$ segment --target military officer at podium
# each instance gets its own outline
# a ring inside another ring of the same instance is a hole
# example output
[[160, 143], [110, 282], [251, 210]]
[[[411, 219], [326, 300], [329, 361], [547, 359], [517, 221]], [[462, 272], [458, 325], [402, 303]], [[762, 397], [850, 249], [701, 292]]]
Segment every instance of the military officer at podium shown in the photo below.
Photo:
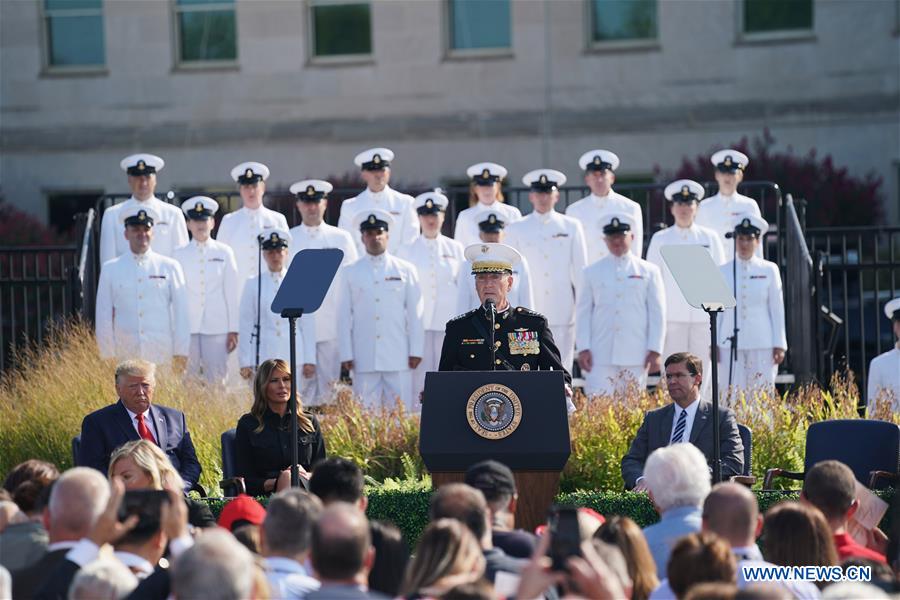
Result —
[[889, 406], [894, 414], [900, 412], [900, 296], [886, 303], [884, 307], [884, 313], [891, 322], [895, 344], [892, 349], [874, 358], [871, 362], [869, 367], [867, 387], [867, 401], [870, 417], [875, 408], [876, 399], [891, 399]]
[[[756, 252], [760, 245], [762, 236], [768, 229], [768, 222], [754, 214], [735, 216], [732, 227], [737, 249], [737, 257], [720, 266], [720, 270], [737, 301], [736, 307], [725, 311], [718, 321], [718, 368], [719, 390], [727, 393], [729, 384], [740, 389], [774, 386], [779, 364], [783, 362], [787, 348], [784, 304], [780, 272], [776, 264], [758, 257]], [[732, 357], [732, 344], [737, 352]], [[735, 334], [735, 314], [737, 321], [737, 331]]]
[[521, 255], [513, 247], [497, 243], [482, 243], [468, 246], [464, 253], [470, 264], [481, 306], [456, 317], [447, 323], [439, 367], [439, 371], [540, 370], [562, 371], [564, 375], [569, 412], [575, 411], [571, 401], [571, 376], [560, 360], [560, 355], [546, 317], [523, 306], [513, 307], [509, 301], [509, 290], [513, 283], [513, 270]]
[[358, 258], [355, 242], [347, 232], [324, 222], [324, 217], [328, 203], [328, 194], [334, 188], [328, 181], [311, 179], [297, 182], [290, 186], [290, 191], [295, 195], [297, 208], [303, 223], [291, 229], [290, 263], [300, 250], [338, 248], [344, 252], [341, 265], [319, 309], [308, 316], [316, 322], [316, 377], [305, 380], [301, 391], [305, 407], [321, 405], [331, 398], [331, 385], [340, 378], [340, 362], [338, 352], [338, 295], [341, 288], [340, 279], [343, 269]]
[[[737, 192], [737, 187], [743, 180], [749, 159], [745, 154], [733, 149], [726, 149], [715, 152], [709, 159], [715, 168], [715, 178], [719, 186], [718, 193], [704, 200], [700, 203], [696, 219], [698, 225], [715, 230], [721, 237], [726, 256], [729, 260], [734, 257], [734, 241], [725, 235], [733, 231], [735, 216], [749, 214], [760, 218], [761, 214], [757, 201]], [[763, 258], [761, 244], [756, 251], [756, 256]]]
[[218, 209], [218, 203], [210, 197], [195, 196], [182, 203], [182, 209], [187, 218], [192, 238], [191, 242], [176, 250], [173, 257], [180, 263], [185, 276], [190, 319], [191, 344], [188, 362], [188, 374], [203, 378], [208, 384], [224, 385], [227, 372], [228, 355], [236, 349], [238, 340], [239, 301], [238, 290], [239, 286], [237, 268], [233, 252], [230, 247], [211, 238], [210, 234], [215, 225], [214, 217]]
[[362, 257], [345, 268], [342, 275], [342, 289], [339, 296], [338, 342], [342, 366], [352, 372], [354, 393], [369, 407], [393, 407], [399, 397], [408, 410], [414, 410], [411, 373], [421, 362], [424, 346], [423, 309], [422, 294], [415, 266], [391, 254], [388, 250], [390, 231], [396, 222], [389, 212], [378, 209], [372, 209], [356, 214], [354, 223], [366, 249]]
[[179, 208], [155, 197], [157, 174], [165, 165], [163, 158], [150, 154], [133, 154], [123, 159], [120, 163], [121, 168], [127, 173], [128, 183], [133, 195], [126, 202], [109, 207], [103, 214], [101, 223], [100, 246], [100, 264], [126, 253], [130, 247], [123, 234], [121, 211], [130, 209], [135, 206], [153, 209], [158, 217], [153, 227], [153, 251], [161, 255], [171, 257], [175, 249], [188, 243], [188, 236], [184, 218]]
[[256, 162], [244, 162], [234, 167], [231, 172], [231, 176], [238, 185], [243, 204], [241, 208], [226, 215], [222, 218], [217, 235], [217, 240], [231, 247], [237, 263], [240, 286], [238, 292], [240, 295], [248, 279], [257, 275], [260, 261], [258, 236], [268, 237], [275, 228], [286, 231], [288, 226], [284, 215], [269, 209], [262, 204], [270, 171], [266, 165]]
[[[272, 311], [270, 307], [287, 273], [289, 248], [292, 238], [286, 229], [276, 228], [269, 231], [261, 242], [264, 261], [262, 273], [248, 280], [244, 286], [240, 304], [239, 345], [238, 355], [241, 376], [248, 380], [253, 376], [259, 364], [269, 359], [280, 359], [290, 362], [290, 335], [289, 320]], [[298, 386], [302, 389], [308, 379], [316, 375], [316, 346], [315, 321], [304, 316], [298, 319], [296, 331], [296, 361], [292, 368], [296, 369]], [[259, 348], [257, 364], [257, 343]]]
[[172, 362], [177, 370], [183, 370], [186, 364], [190, 343], [190, 332], [188, 299], [183, 271], [176, 260], [159, 254], [151, 249], [155, 222], [159, 217], [152, 208], [133, 202], [117, 213], [122, 220], [121, 228], [129, 246], [129, 251], [107, 262], [100, 274], [96, 304], [96, 337], [101, 357], [118, 359], [139, 358], [159, 364]]

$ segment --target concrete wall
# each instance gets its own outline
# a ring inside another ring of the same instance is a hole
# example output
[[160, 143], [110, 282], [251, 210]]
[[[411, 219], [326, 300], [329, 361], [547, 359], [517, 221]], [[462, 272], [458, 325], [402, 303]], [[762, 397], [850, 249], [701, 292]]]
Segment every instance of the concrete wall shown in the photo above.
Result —
[[396, 151], [396, 180], [435, 183], [462, 176], [467, 165], [482, 159], [506, 164], [515, 182], [526, 171], [546, 164], [578, 178], [577, 157], [597, 145], [615, 150], [622, 159], [621, 174], [649, 174], [656, 165], [672, 170], [683, 158], [770, 128], [781, 147], [830, 154], [857, 176], [873, 170], [883, 176], [889, 221], [900, 222], [900, 46], [897, 0], [817, 0], [812, 34], [800, 38], [762, 43], [740, 40], [739, 1], [665, 0], [658, 5], [659, 42], [642, 48], [590, 50], [586, 41], [586, 5], [580, 0], [512, 1], [512, 51], [500, 57], [453, 58], [445, 52], [446, 6], [439, 0], [375, 0], [372, 9], [372, 60], [340, 65], [319, 65], [309, 59], [307, 1], [237, 0], [238, 61], [232, 69], [187, 70], [175, 67], [171, 7], [167, 0], [106, 0], [104, 6], [107, 70], [98, 76], [62, 76], [42, 73], [41, 27], [37, 0], [0, 1], [0, 183], [5, 199], [45, 217], [47, 191], [88, 189], [127, 190], [117, 161], [131, 151], [155, 152], [168, 160], [158, 187], [229, 186], [228, 170], [242, 160], [260, 160], [272, 167], [271, 189], [308, 176], [336, 175], [353, 169], [352, 157], [363, 148], [385, 144]]

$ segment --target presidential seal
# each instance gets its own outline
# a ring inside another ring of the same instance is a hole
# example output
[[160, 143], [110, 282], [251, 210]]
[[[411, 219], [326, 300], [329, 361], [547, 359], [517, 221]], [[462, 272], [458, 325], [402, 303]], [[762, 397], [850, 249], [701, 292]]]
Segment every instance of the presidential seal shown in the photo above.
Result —
[[520, 424], [522, 416], [522, 406], [519, 398], [510, 388], [499, 384], [487, 384], [476, 389], [469, 398], [466, 409], [468, 422], [473, 431], [480, 436], [489, 439], [502, 439], [512, 434]]

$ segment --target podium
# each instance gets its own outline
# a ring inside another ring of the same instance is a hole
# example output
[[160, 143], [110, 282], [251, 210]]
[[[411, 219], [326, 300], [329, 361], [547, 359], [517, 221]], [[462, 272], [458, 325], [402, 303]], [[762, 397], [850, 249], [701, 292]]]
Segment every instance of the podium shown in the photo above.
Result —
[[493, 459], [507, 465], [514, 473], [519, 496], [516, 514], [516, 526], [530, 531], [546, 521], [547, 511], [558, 491], [560, 474], [567, 461], [571, 450], [562, 371], [455, 371], [427, 373], [421, 418], [419, 450], [436, 488], [446, 483], [463, 481], [465, 471], [480, 460]]

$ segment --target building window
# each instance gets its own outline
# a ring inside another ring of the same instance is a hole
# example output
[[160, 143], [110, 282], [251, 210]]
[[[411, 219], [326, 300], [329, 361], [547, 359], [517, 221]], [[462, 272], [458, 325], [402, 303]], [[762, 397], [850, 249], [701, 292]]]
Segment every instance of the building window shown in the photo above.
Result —
[[450, 51], [486, 50], [507, 49], [511, 47], [510, 0], [448, 0], [449, 45]]
[[313, 57], [350, 57], [369, 56], [372, 52], [371, 6], [369, 2], [334, 0], [315, 0], [311, 7], [311, 37]]
[[105, 63], [105, 51], [102, 0], [43, 0], [46, 45], [46, 61], [48, 67], [74, 67], [79, 68], [102, 67]]
[[237, 40], [234, 0], [176, 0], [175, 9], [175, 21], [178, 63], [199, 63], [232, 62], [237, 59]]
[[589, 0], [591, 42], [598, 44], [609, 42], [618, 42], [656, 40], [657, 36], [657, 0]]
[[743, 32], [749, 34], [766, 33], [788, 31], [808, 31], [813, 29], [813, 0], [743, 0]]

